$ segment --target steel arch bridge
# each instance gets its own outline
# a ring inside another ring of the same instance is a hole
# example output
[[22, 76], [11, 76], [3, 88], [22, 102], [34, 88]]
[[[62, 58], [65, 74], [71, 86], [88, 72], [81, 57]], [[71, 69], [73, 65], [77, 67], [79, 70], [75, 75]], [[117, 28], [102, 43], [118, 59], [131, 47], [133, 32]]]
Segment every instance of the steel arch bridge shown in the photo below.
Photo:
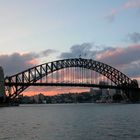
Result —
[[124, 89], [132, 87], [133, 88], [138, 88], [138, 85], [132, 80], [127, 76], [115, 68], [111, 66], [101, 62], [90, 59], [78, 58], [73, 58], [71, 59], [67, 59], [59, 60], [42, 64], [28, 69], [26, 70], [11, 76], [5, 77], [5, 87], [6, 93], [9, 98], [14, 98], [16, 97], [22, 92], [30, 86], [39, 86], [43, 85], [54, 86], [78, 86], [91, 87], [95, 86], [96, 87], [100, 87], [99, 85], [91, 83], [77, 83], [73, 82], [69, 83], [63, 83], [61, 80], [61, 83], [56, 83], [58, 82], [52, 83], [42, 82], [42, 78], [51, 74], [52, 74], [57, 71], [67, 68], [75, 68], [77, 67], [90, 70], [99, 73], [104, 76], [108, 79], [112, 81], [114, 83], [114, 87], [112, 86], [108, 86], [104, 88], [111, 88], [111, 87], [115, 88]]

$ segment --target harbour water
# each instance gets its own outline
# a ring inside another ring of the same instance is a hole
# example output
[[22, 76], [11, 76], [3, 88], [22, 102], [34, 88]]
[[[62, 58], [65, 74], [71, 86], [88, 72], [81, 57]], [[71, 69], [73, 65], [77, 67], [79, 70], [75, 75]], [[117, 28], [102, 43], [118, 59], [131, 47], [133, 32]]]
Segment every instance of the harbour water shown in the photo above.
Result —
[[18, 107], [0, 107], [0, 140], [32, 140], [30, 139], [39, 140], [106, 140], [140, 140], [140, 104], [95, 104], [89, 103], [91, 104], [49, 104], [51, 105], [46, 104], [34, 105], [21, 105]]

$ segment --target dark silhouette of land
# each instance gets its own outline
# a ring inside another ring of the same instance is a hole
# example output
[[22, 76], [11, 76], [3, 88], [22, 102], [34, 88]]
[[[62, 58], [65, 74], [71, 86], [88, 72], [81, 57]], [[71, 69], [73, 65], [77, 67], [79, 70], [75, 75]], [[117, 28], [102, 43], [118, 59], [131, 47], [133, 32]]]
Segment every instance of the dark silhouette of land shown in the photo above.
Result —
[[122, 94], [116, 93], [112, 95], [107, 94], [109, 93], [103, 94], [102, 95], [101, 90], [98, 90], [95, 92], [90, 93], [92, 92], [73, 93], [67, 93], [59, 94], [51, 96], [46, 96], [42, 94], [41, 93], [33, 96], [26, 96], [20, 95], [18, 99], [18, 102], [21, 104], [44, 104], [42, 103], [46, 104], [67, 103], [106, 103], [121, 102], [123, 101], [123, 97], [120, 95]]

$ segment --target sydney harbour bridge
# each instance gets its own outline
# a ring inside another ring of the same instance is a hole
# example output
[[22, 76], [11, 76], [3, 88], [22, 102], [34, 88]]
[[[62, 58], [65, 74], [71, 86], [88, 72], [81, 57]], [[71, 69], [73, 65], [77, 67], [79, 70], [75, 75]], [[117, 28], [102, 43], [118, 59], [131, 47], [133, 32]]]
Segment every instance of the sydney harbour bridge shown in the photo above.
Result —
[[11, 100], [15, 99], [16, 98], [24, 91], [29, 87], [32, 86], [61, 86], [80, 87], [88, 87], [106, 89], [114, 89], [122, 91], [124, 96], [129, 100], [129, 101], [134, 102], [138, 101], [140, 97], [140, 89], [137, 81], [130, 78], [115, 68], [111, 66], [101, 62], [90, 59], [78, 58], [70, 58], [72, 59], [67, 59], [59, 60], [42, 64], [28, 69], [18, 73], [14, 75], [8, 76], [1, 78], [1, 88], [3, 88], [6, 99]]

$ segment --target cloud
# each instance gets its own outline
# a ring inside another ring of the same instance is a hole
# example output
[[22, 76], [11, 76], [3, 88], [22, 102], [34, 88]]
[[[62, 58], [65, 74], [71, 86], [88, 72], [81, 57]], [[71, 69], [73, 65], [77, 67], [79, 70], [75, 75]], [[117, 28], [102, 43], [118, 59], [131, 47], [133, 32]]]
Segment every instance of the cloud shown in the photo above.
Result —
[[[140, 46], [139, 44], [135, 45], [131, 45], [126, 47], [110, 47], [88, 43], [84, 43], [80, 45], [73, 45], [68, 52], [62, 52], [59, 56], [59, 58], [71, 58], [78, 57], [89, 58], [97, 60], [103, 62], [112, 66], [118, 69], [124, 73], [131, 77], [140, 77]], [[49, 57], [49, 55], [57, 51], [49, 49], [37, 53], [33, 52], [26, 53], [20, 54], [21, 53], [6, 54], [0, 55], [0, 64], [4, 69], [5, 75], [10, 75], [15, 74], [22, 71], [39, 64], [42, 57]]]
[[91, 51], [92, 47], [93, 46], [89, 43], [84, 43], [80, 45], [75, 45], [71, 47], [69, 52], [63, 52], [60, 56], [60, 58], [71, 58], [83, 56], [87, 56], [88, 55], [89, 56], [94, 55], [94, 52]]
[[41, 52], [42, 57], [43, 56], [47, 56], [51, 54], [56, 52], [57, 51], [52, 49], [48, 49]]
[[114, 21], [114, 20], [118, 14], [123, 12], [127, 10], [140, 9], [140, 0], [128, 0], [128, 1], [119, 7], [118, 8], [114, 8], [105, 16], [105, 20], [106, 19], [110, 22]]
[[129, 41], [134, 42], [132, 43], [136, 43], [140, 42], [140, 33], [136, 32], [128, 34], [128, 37]]
[[99, 53], [96, 55], [96, 59], [100, 61], [104, 62], [112, 66], [113, 66], [121, 71], [130, 77], [140, 77], [140, 45], [132, 45], [127, 47], [121, 48], [114, 48], [114, 50], [110, 50], [102, 52], [103, 53]]
[[[63, 58], [79, 57], [79, 54], [83, 54], [84, 55], [80, 55], [85, 58], [90, 58], [103, 62], [112, 66], [118, 69], [126, 74], [130, 76], [137, 77], [135, 76], [140, 76], [140, 45], [133, 45], [125, 47], [114, 47], [98, 46], [98, 48], [100, 48], [95, 50], [95, 47], [97, 47], [97, 45], [93, 45], [89, 43], [85, 43], [80, 45], [75, 45], [70, 48], [69, 52], [65, 52], [61, 53], [60, 57]], [[87, 53], [86, 57], [84, 54]]]
[[107, 50], [113, 49], [113, 48], [105, 46], [101, 46], [89, 43], [85, 43], [78, 45], [74, 45], [70, 47], [70, 51], [68, 52], [62, 52], [59, 57], [60, 58], [76, 58], [74, 57], [78, 58], [76, 57], [92, 58], [94, 59], [97, 53]]
[[136, 78], [139, 77], [140, 77], [140, 60], [133, 62], [129, 64], [125, 65], [125, 67], [123, 67], [123, 72], [126, 73], [132, 77]]
[[108, 13], [109, 14], [105, 16], [105, 20], [106, 18], [109, 22], [113, 22], [114, 21], [116, 16], [119, 12], [119, 10], [115, 9], [113, 9]]
[[39, 59], [43, 57], [47, 57], [51, 54], [55, 52], [55, 50], [47, 49], [49, 50], [45, 50], [37, 53], [33, 52], [25, 53], [22, 54], [18, 53], [8, 54], [4, 54], [0, 55], [0, 67], [1, 65], [4, 69], [5, 75], [10, 75], [15, 74], [22, 71], [39, 64]]
[[139, 8], [140, 8], [140, 0], [130, 0], [124, 4], [123, 7], [125, 9]]
[[33, 66], [37, 64], [39, 62], [36, 59], [36, 55], [33, 53], [19, 54], [21, 53], [14, 53], [10, 55], [0, 55], [0, 64], [4, 69], [5, 74], [8, 75], [14, 74], [21, 71]]
[[111, 49], [100, 53], [100, 52], [96, 55], [96, 59], [107, 62], [108, 63], [112, 65], [113, 65], [117, 66], [122, 65], [120, 66], [128, 64], [132, 62], [140, 60], [140, 45], [133, 45], [131, 46], [130, 46], [122, 48], [118, 47], [111, 50]]
[[75, 58], [80, 57], [89, 58], [96, 59], [97, 55], [101, 54], [108, 51], [112, 51], [116, 49], [114, 48], [106, 46], [98, 45], [97, 45], [89, 43], [82, 43], [84, 44], [76, 45], [71, 46], [69, 51], [67, 52], [62, 52], [59, 57], [60, 58], [73, 58], [77, 57]]

